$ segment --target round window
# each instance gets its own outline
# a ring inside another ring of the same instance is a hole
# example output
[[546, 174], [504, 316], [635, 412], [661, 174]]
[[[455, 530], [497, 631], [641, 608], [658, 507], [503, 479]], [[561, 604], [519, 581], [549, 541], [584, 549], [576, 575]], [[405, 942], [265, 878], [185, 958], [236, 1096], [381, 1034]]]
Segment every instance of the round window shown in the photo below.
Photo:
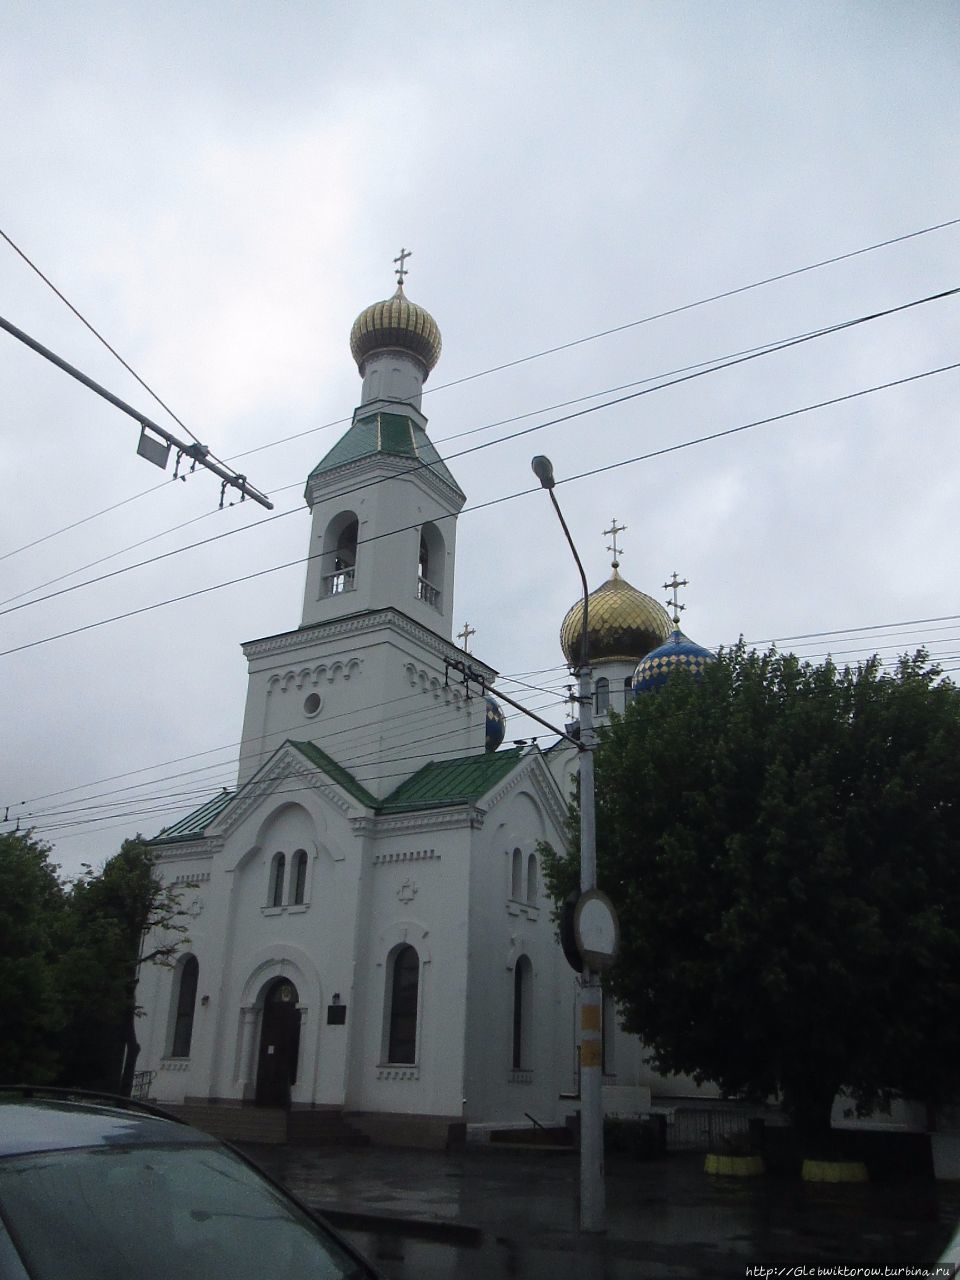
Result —
[[322, 697], [315, 692], [308, 695], [305, 700], [303, 706], [304, 713], [310, 717], [315, 716], [320, 710], [322, 706]]

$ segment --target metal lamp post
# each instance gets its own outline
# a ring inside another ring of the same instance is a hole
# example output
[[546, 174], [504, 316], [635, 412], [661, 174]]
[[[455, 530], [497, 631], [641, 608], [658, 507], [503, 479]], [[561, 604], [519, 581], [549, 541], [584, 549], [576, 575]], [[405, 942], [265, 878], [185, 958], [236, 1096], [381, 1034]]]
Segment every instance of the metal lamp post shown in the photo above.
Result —
[[[581, 980], [580, 1027], [580, 1229], [585, 1232], [605, 1231], [605, 1197], [603, 1156], [602, 1071], [602, 993], [598, 970], [585, 963]], [[532, 459], [532, 469], [550, 497], [580, 573], [583, 593], [583, 611], [579, 668], [580, 741], [579, 748], [581, 886], [582, 895], [597, 889], [595, 812], [593, 704], [592, 673], [589, 664], [588, 627], [588, 584], [581, 561], [554, 493], [555, 481], [551, 461], [543, 455]]]

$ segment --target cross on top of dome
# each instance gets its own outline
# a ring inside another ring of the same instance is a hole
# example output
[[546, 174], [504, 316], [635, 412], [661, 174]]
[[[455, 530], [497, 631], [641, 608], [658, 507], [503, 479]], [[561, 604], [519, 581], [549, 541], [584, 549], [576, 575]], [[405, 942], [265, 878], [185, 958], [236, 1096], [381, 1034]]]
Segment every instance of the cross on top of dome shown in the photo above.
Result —
[[686, 606], [678, 602], [678, 592], [679, 588], [689, 586], [689, 580], [679, 580], [676, 571], [674, 571], [671, 580], [663, 584], [664, 589], [672, 591], [672, 597], [666, 603], [672, 605], [673, 611], [673, 619], [675, 626], [679, 627], [679, 615], [681, 611], [685, 610]]
[[405, 266], [405, 260], [412, 255], [412, 251], [408, 251], [404, 248], [402, 248], [399, 255], [392, 260], [400, 264], [394, 273], [397, 275], [398, 285], [402, 288], [405, 274], [409, 274]]
[[607, 549], [613, 553], [612, 567], [616, 570], [619, 568], [619, 559], [621, 551], [617, 544], [617, 535], [625, 531], [627, 526], [619, 526], [615, 517], [612, 520], [611, 528], [603, 531], [605, 536], [612, 536], [612, 544], [607, 544]]

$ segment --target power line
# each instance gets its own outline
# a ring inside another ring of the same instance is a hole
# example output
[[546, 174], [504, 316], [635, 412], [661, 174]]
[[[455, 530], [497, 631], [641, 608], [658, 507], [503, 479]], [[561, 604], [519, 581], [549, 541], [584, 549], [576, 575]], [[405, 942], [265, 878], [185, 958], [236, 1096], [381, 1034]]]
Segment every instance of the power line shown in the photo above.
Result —
[[[216, 763], [196, 769], [151, 779], [127, 787], [89, 794], [68, 805], [55, 805], [45, 811], [20, 812], [19, 820], [29, 822], [32, 828], [46, 831], [61, 830], [108, 821], [121, 816], [120, 812], [81, 817], [75, 815], [89, 814], [91, 810], [124, 806], [123, 812], [130, 817], [140, 817], [183, 809], [184, 805], [208, 795], [213, 784], [212, 778], [202, 784], [202, 789], [179, 790], [146, 796], [129, 795], [129, 792], [148, 787], [154, 787], [213, 770], [222, 770], [233, 761]], [[380, 732], [394, 724], [398, 733], [408, 736], [412, 720], [430, 718], [444, 709], [439, 707], [420, 708], [414, 715], [394, 713], [384, 721], [382, 717], [357, 725], [347, 725], [338, 730], [330, 730], [329, 721], [325, 721], [324, 744], [344, 733], [356, 733], [357, 729], [378, 727]], [[354, 754], [341, 764], [353, 770], [361, 770], [381, 753], [379, 749], [369, 752], [362, 739], [353, 743]], [[164, 766], [147, 766], [107, 779], [70, 788], [9, 807], [21, 808], [26, 804], [33, 804], [45, 798], [51, 798], [151, 769]], [[547, 695], [547, 701], [538, 701], [528, 709], [534, 711], [565, 701], [558, 691], [525, 686]], [[417, 751], [392, 757], [391, 763], [397, 765], [423, 759], [436, 759], [436, 752]], [[432, 734], [412, 745], [425, 746], [462, 733], [462, 725], [440, 734]], [[269, 736], [282, 740], [306, 727], [306, 722], [297, 722], [274, 732]], [[197, 756], [234, 748], [242, 744], [234, 743], [164, 763], [180, 763]], [[394, 703], [408, 702], [419, 695], [409, 694], [390, 701]], [[407, 770], [391, 772], [384, 777], [406, 777], [411, 772]], [[861, 631], [865, 628], [835, 629], [825, 634], [838, 635], [845, 631]], [[348, 718], [354, 712], [342, 712], [331, 719]], [[939, 643], [954, 642], [957, 636], [943, 637]], [[898, 623], [883, 623], [880, 627], [889, 628], [903, 625]], [[515, 677], [503, 675], [502, 679], [521, 684]], [[533, 740], [547, 736], [542, 734], [525, 735]], [[957, 656], [951, 653], [939, 657], [949, 660]], [[110, 796], [125, 797], [109, 800]], [[936, 655], [932, 660], [939, 665]], [[882, 660], [886, 666], [890, 660]]]
[[438, 386], [430, 390], [438, 391], [462, 384], [534, 360], [646, 324], [676, 315], [831, 265], [939, 230], [960, 224], [959, 217], [920, 230], [895, 237], [778, 274], [643, 317], [637, 320], [603, 330], [588, 336], [538, 352]]
[[[960, 368], [960, 361], [952, 364], [869, 387], [702, 436], [603, 466], [594, 468], [557, 481], [557, 484], [571, 484], [583, 479], [747, 431], [762, 426], [784, 421], [811, 412]], [[57, 640], [86, 632], [108, 624], [144, 614], [171, 604], [180, 603], [234, 585], [255, 580], [279, 571], [307, 563], [319, 553], [315, 553], [217, 583], [135, 609], [0, 651], [0, 657], [24, 651]], [[484, 502], [464, 507], [461, 514], [500, 505], [539, 490], [528, 488]], [[368, 544], [381, 538], [419, 527], [414, 524], [363, 540]]]
[[[496, 428], [498, 426], [507, 425], [512, 422], [522, 420], [541, 412], [551, 412], [556, 409], [567, 407], [572, 404], [581, 403], [585, 400], [595, 399], [602, 395], [611, 394], [616, 391], [625, 390], [634, 386], [639, 386], [655, 382], [661, 378], [672, 378], [676, 375], [683, 374], [696, 370], [707, 372], [713, 372], [726, 367], [726, 362], [735, 362], [741, 358], [750, 355], [770, 354], [779, 349], [782, 345], [816, 336], [821, 336], [827, 331], [823, 330], [818, 330], [799, 335], [795, 335], [789, 339], [781, 339], [771, 343], [767, 343], [754, 347], [723, 356], [715, 357], [709, 360], [671, 370], [665, 373], [653, 375], [632, 383], [628, 383], [567, 401], [562, 402], [539, 409], [530, 411], [504, 419], [443, 437], [438, 438], [435, 443], [442, 444], [448, 441], [462, 438]], [[154, 539], [147, 539], [105, 557], [91, 565], [83, 566], [37, 587], [20, 593], [16, 596], [0, 602], [0, 605], [10, 604], [14, 600], [42, 589], [47, 586], [54, 585], [56, 581], [72, 576], [78, 572], [82, 572], [83, 568], [90, 567], [98, 563], [134, 549], [145, 542]], [[198, 543], [190, 544], [165, 554], [170, 555], [179, 554], [184, 551], [192, 550], [216, 540], [215, 538], [202, 541]], [[122, 573], [155, 562], [155, 558], [130, 566], [126, 566], [117, 572]], [[90, 580], [67, 589], [71, 591], [92, 583], [101, 581], [113, 575], [104, 575], [104, 577]], [[299, 480], [275, 490], [275, 493], [280, 493], [292, 488], [299, 488], [303, 481]], [[24, 546], [18, 550], [24, 550], [57, 535], [53, 533]], [[380, 480], [376, 480], [347, 491], [347, 494], [355, 492], [357, 488], [362, 488], [384, 482]], [[159, 537], [168, 532], [172, 532], [192, 522], [188, 521], [153, 537]], [[223, 537], [230, 536], [239, 530], [230, 530], [216, 537]], [[41, 599], [50, 599], [54, 596], [49, 596], [27, 602], [28, 604], [39, 603]], [[165, 486], [161, 485], [136, 496], [142, 496]], [[299, 506], [279, 514], [288, 514], [300, 509]], [[209, 512], [195, 519], [202, 519], [213, 513]], [[103, 514], [115, 508], [108, 508], [97, 514]], [[72, 528], [85, 521], [80, 521], [66, 528]], [[450, 456], [450, 460], [463, 455], [455, 454]], [[536, 429], [553, 424], [549, 423], [539, 425]], [[500, 437], [501, 440], [509, 440], [512, 436]], [[350, 419], [339, 419], [340, 424]], [[92, 516], [84, 518], [87, 520], [96, 518]], [[12, 555], [16, 553], [11, 551], [6, 555]], [[126, 499], [127, 503], [135, 499]], [[649, 390], [655, 390], [660, 388], [654, 387]], [[565, 419], [557, 419], [558, 423]], [[490, 444], [498, 443], [493, 440]], [[325, 425], [338, 425], [334, 423]], [[24, 605], [16, 607], [27, 607]], [[237, 455], [238, 457], [247, 455]]]
[[193, 440], [196, 444], [200, 444], [199, 439], [191, 430], [128, 363], [105, 338], [65, 296], [15, 242], [0, 228], [0, 235], [81, 322], [165, 411]]
[[137, 451], [164, 470], [171, 446], [178, 450], [176, 477], [182, 457], [190, 458], [192, 469], [198, 464], [217, 475], [222, 481], [221, 504], [227, 485], [238, 489], [243, 498], [249, 497], [270, 510], [273, 504], [240, 474], [225, 464], [220, 463], [206, 446], [199, 443], [187, 444], [137, 410], [0, 315], [0, 327], [37, 353], [138, 423], [141, 428], [141, 439]]
[[[846, 252], [661, 311], [510, 361], [425, 389], [422, 394], [428, 395], [457, 386], [618, 333], [692, 310], [860, 256], [884, 248], [960, 224], [960, 218], [956, 218]], [[348, 419], [337, 420], [254, 448], [231, 458], [240, 458], [342, 423]]]
[[[448, 462], [520, 437], [713, 373], [823, 337], [932, 302], [956, 296], [960, 289], [954, 288], [881, 311], [853, 318], [731, 355], [688, 368], [693, 372], [682, 371], [682, 376], [658, 375], [671, 379], [616, 398], [453, 453], [447, 456]], [[1, 610], [0, 615], [16, 611], [194, 549], [283, 517], [300, 510], [298, 506], [268, 517], [256, 525], [242, 526], [124, 567], [98, 577]], [[342, 497], [385, 483], [384, 478], [379, 477], [345, 489]], [[402, 479], [417, 471], [431, 469], [432, 463], [423, 462], [403, 473]], [[643, 379], [646, 384], [654, 379]]]
[[[570, 342], [474, 373], [453, 381], [424, 389], [423, 394], [427, 395], [565, 350], [632, 328], [707, 305], [711, 303], [754, 290], [831, 265], [960, 224], [960, 218], [948, 220], [830, 257], [697, 300], [577, 339]], [[340, 425], [350, 421], [350, 417], [342, 417], [315, 427], [264, 444], [231, 456], [230, 462], [249, 456], [255, 453], [303, 438], [308, 435]], [[120, 503], [92, 514], [63, 529], [57, 530], [17, 550], [25, 550], [72, 528], [112, 511], [115, 507], [137, 499], [154, 490], [147, 490]], [[181, 422], [144, 382], [143, 384], [148, 391], [176, 421]], [[29, 262], [21, 250], [0, 231], [16, 251]], [[10, 555], [18, 553], [12, 551], [5, 554]]]

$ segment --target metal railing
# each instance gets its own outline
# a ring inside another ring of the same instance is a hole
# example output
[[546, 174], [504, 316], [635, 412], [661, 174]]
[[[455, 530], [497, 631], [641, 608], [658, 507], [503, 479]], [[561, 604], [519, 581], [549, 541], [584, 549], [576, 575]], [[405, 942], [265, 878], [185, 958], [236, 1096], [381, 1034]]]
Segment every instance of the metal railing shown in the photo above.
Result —
[[355, 589], [355, 567], [348, 567], [323, 576], [324, 594], [328, 596], [342, 593]]
[[677, 1108], [667, 1120], [666, 1129], [667, 1150], [702, 1151], [719, 1150], [729, 1140], [744, 1137], [749, 1134], [749, 1116], [743, 1112], [731, 1109], [691, 1108]]
[[435, 587], [422, 577], [419, 576], [417, 597], [433, 608], [440, 610], [441, 591]]
[[140, 1100], [144, 1100], [149, 1097], [150, 1091], [156, 1072], [151, 1070], [145, 1070], [134, 1073], [130, 1098]]

